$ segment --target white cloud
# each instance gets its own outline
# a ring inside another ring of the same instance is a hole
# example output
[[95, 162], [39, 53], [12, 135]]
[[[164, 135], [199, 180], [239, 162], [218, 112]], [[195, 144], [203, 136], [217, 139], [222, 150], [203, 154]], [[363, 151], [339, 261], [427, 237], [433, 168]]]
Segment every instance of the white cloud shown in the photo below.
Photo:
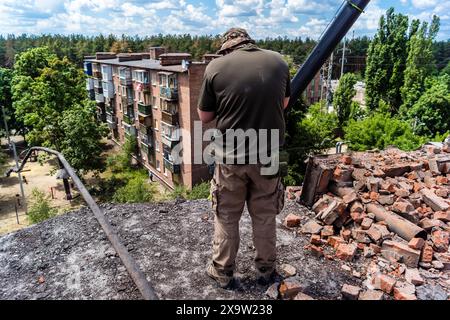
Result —
[[412, 5], [415, 7], [420, 9], [429, 8], [435, 7], [438, 3], [440, 1], [436, 0], [412, 0]]

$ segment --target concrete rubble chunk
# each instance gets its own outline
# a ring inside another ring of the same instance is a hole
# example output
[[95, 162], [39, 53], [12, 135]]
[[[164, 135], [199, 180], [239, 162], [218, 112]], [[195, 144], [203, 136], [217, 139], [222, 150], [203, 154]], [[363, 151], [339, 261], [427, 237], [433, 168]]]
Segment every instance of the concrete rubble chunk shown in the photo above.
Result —
[[431, 237], [433, 244], [433, 249], [438, 252], [442, 253], [443, 252], [447, 252], [449, 247], [449, 233], [444, 231], [438, 230], [436, 230], [432, 232], [432, 237]]
[[405, 272], [405, 278], [407, 282], [416, 286], [420, 286], [420, 285], [424, 284], [424, 280], [420, 274], [418, 269], [413, 269], [407, 268]]
[[293, 300], [306, 301], [310, 301], [315, 300], [315, 299], [308, 295], [302, 292], [299, 292], [293, 299]]
[[265, 293], [270, 299], [277, 300], [279, 296], [279, 289], [280, 283], [274, 283], [269, 287]]
[[435, 211], [445, 211], [449, 210], [450, 206], [444, 199], [436, 195], [432, 190], [428, 189], [423, 189], [420, 191], [423, 197], [424, 202], [428, 205]]
[[439, 211], [434, 213], [434, 219], [440, 220], [444, 222], [450, 222], [450, 210], [445, 212], [443, 211]]
[[397, 300], [417, 300], [416, 296], [415, 294], [416, 290], [415, 286], [405, 282], [397, 282], [394, 288], [394, 299]]
[[281, 275], [287, 278], [295, 276], [297, 273], [297, 271], [295, 267], [289, 264], [282, 264], [280, 267], [280, 271]]
[[421, 250], [425, 244], [425, 240], [421, 238], [413, 238], [408, 244], [410, 248], [417, 250]]
[[372, 279], [372, 285], [373, 285], [375, 289], [381, 290], [386, 293], [389, 294], [392, 292], [396, 283], [396, 281], [393, 277], [383, 274], [379, 273], [375, 275], [374, 275]]
[[358, 300], [359, 295], [361, 290], [361, 288], [356, 286], [345, 284], [344, 284], [341, 290], [341, 292], [343, 296], [344, 299], [351, 300]]
[[309, 220], [308, 222], [303, 225], [301, 231], [306, 234], [319, 234], [321, 231], [323, 227], [324, 226], [319, 225], [316, 221], [312, 220]]
[[360, 293], [359, 298], [359, 300], [378, 301], [380, 301], [384, 299], [384, 295], [382, 291], [378, 290], [367, 290], [365, 291]]
[[416, 294], [418, 299], [421, 300], [446, 300], [448, 299], [448, 295], [442, 287], [441, 285], [435, 285], [427, 284], [416, 288]]
[[420, 251], [412, 249], [406, 244], [393, 241], [387, 240], [382, 243], [382, 255], [387, 258], [391, 257], [392, 253], [397, 254], [401, 257], [401, 262], [402, 262], [409, 267], [417, 267], [420, 260]]

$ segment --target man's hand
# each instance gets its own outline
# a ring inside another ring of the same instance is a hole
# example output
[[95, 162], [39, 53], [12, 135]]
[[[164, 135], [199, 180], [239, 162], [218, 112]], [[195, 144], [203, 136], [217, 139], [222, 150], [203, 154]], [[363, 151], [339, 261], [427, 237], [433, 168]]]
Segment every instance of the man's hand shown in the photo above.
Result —
[[209, 112], [203, 111], [199, 109], [198, 110], [199, 117], [202, 122], [202, 123], [206, 124], [212, 122], [216, 117], [216, 116], [215, 112]]
[[285, 99], [284, 97], [284, 108], [285, 110], [288, 106], [290, 101], [290, 97], [286, 97]]

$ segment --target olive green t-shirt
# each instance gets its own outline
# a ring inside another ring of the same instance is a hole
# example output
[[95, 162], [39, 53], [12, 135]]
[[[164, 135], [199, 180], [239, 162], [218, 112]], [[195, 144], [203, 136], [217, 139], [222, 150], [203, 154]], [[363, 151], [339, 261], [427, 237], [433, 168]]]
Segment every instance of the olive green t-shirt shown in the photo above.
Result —
[[214, 60], [207, 66], [200, 94], [198, 106], [201, 111], [216, 112], [217, 127], [224, 135], [228, 129], [241, 129], [245, 130], [252, 129], [279, 129], [280, 145], [284, 144], [285, 127], [284, 114], [284, 98], [290, 96], [290, 78], [288, 66], [279, 53], [254, 47], [239, 49], [227, 55]]

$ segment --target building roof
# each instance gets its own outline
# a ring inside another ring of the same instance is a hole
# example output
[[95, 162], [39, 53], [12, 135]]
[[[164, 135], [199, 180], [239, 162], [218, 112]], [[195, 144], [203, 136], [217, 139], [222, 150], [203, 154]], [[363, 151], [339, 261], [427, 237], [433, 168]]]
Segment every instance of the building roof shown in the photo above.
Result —
[[94, 63], [105, 64], [128, 67], [144, 69], [148, 69], [164, 71], [182, 73], [188, 71], [183, 68], [181, 64], [177, 65], [162, 66], [159, 60], [147, 59], [138, 60], [134, 61], [129, 61], [119, 62], [118, 58], [113, 59], [107, 59], [103, 60], [91, 59], [86, 59], [85, 61]]

